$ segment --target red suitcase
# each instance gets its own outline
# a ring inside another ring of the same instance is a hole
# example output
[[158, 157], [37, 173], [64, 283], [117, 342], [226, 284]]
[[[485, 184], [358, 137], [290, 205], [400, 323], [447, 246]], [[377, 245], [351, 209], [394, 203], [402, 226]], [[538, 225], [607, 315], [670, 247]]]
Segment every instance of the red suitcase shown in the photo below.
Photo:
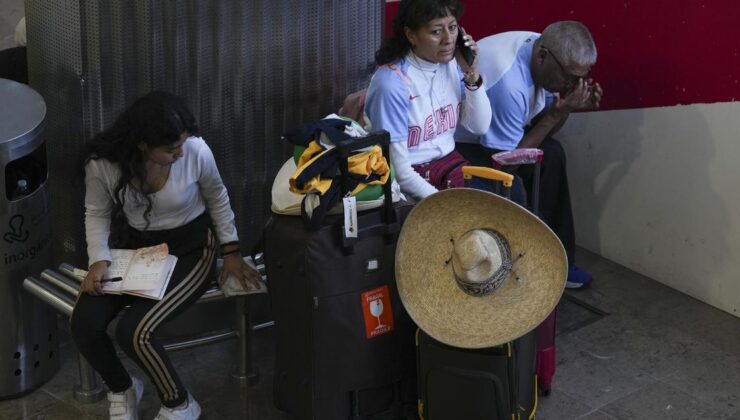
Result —
[[[536, 370], [539, 390], [544, 395], [549, 395], [551, 388], [552, 379], [555, 373], [556, 359], [555, 346], [556, 308], [536, 330], [537, 340]], [[534, 164], [535, 166], [533, 182], [532, 204], [530, 208], [535, 215], [539, 216], [538, 211], [540, 166], [544, 153], [541, 149], [529, 148], [497, 153], [492, 156], [494, 168], [499, 169], [504, 166]]]

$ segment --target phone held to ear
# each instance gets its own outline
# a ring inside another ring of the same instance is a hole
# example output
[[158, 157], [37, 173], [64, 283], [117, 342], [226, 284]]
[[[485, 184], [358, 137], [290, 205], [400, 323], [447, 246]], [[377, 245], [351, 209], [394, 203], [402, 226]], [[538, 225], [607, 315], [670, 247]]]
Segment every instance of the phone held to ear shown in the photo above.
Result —
[[471, 66], [475, 58], [475, 54], [471, 48], [465, 45], [465, 42], [463, 36], [465, 31], [460, 27], [458, 31], [458, 34], [456, 42], [456, 47], [460, 50], [462, 55], [468, 66]]

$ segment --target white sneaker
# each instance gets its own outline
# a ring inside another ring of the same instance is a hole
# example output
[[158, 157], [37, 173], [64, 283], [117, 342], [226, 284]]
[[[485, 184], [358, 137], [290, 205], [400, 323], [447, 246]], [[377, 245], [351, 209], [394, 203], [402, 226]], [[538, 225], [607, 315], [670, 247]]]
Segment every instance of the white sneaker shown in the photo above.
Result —
[[162, 406], [154, 420], [197, 420], [201, 414], [201, 408], [196, 400], [188, 393], [187, 405], [183, 408], [169, 408], [165, 406]]
[[106, 395], [110, 403], [109, 414], [111, 420], [138, 420], [138, 405], [142, 398], [143, 392], [143, 384], [138, 378], [131, 376], [132, 384], [130, 388], [120, 393], [114, 393], [110, 392]]

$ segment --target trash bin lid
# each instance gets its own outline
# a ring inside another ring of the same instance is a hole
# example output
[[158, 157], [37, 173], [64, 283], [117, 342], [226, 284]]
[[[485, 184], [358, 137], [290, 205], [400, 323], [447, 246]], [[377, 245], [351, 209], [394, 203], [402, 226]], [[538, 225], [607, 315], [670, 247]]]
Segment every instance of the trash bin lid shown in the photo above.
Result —
[[0, 144], [11, 142], [25, 143], [32, 140], [36, 137], [38, 130], [43, 129], [46, 112], [46, 105], [41, 95], [27, 85], [6, 79], [0, 78], [0, 109], [4, 110], [0, 114]]

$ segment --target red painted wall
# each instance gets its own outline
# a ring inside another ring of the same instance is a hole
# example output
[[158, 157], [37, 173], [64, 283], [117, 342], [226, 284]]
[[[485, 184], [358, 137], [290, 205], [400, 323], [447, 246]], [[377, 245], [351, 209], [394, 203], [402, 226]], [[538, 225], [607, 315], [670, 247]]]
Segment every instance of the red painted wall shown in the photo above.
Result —
[[[700, 103], [728, 102], [740, 99], [740, 0], [582, 0], [558, 1], [531, 0], [525, 3], [517, 0], [461, 0], [467, 9], [460, 23], [476, 38], [511, 30], [528, 30], [539, 32], [549, 23], [560, 20], [579, 20], [591, 30], [597, 45], [599, 58], [592, 75], [604, 87], [603, 109], [625, 109]], [[386, 4], [388, 28], [398, 6], [396, 2]]]

